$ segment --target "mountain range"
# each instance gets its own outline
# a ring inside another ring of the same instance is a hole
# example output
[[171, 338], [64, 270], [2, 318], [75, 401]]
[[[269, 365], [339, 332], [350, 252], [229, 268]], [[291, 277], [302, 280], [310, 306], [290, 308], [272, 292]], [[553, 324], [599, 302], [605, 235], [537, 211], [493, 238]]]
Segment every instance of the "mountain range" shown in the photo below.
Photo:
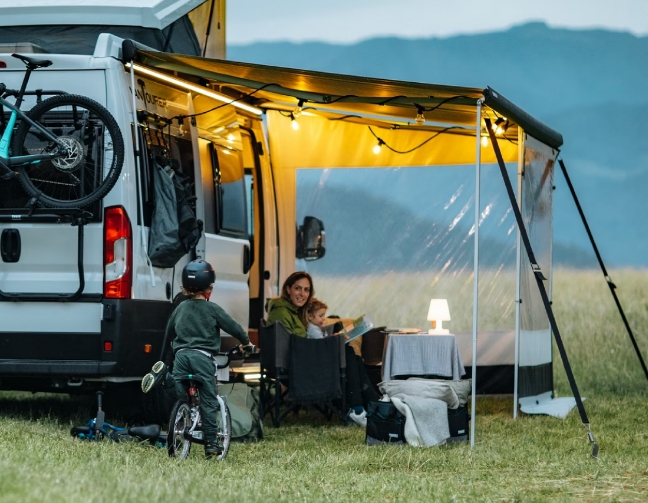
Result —
[[[349, 45], [322, 43], [261, 42], [243, 46], [229, 45], [228, 59], [269, 65], [401, 80], [484, 88], [490, 86], [527, 112], [562, 134], [565, 141], [561, 154], [606, 265], [621, 267], [648, 267], [648, 227], [643, 219], [648, 213], [648, 92], [648, 37], [639, 37], [629, 33], [600, 30], [575, 30], [551, 28], [543, 23], [528, 23], [501, 32], [426, 39], [375, 38]], [[557, 172], [555, 178], [554, 234], [556, 258], [559, 262], [588, 266], [593, 263], [591, 247], [562, 174]], [[354, 198], [369, 200], [362, 186], [356, 186]], [[425, 221], [426, 217], [410, 207], [412, 221]]]

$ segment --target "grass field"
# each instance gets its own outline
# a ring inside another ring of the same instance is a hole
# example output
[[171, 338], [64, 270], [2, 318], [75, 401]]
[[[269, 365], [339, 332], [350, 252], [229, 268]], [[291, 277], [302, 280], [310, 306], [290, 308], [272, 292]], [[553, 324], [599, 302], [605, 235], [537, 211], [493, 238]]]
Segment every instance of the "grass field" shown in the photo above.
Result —
[[[601, 450], [598, 460], [591, 459], [586, 433], [575, 410], [564, 420], [538, 416], [521, 416], [516, 422], [511, 418], [512, 400], [509, 396], [481, 398], [477, 401], [476, 446], [472, 451], [467, 443], [425, 449], [406, 446], [367, 447], [363, 445], [364, 431], [304, 413], [288, 419], [278, 430], [266, 424], [266, 440], [256, 444], [233, 444], [227, 459], [221, 463], [205, 463], [198, 447], [187, 462], [179, 463], [167, 458], [165, 450], [140, 444], [88, 443], [70, 438], [69, 427], [86, 422], [94, 411], [89, 404], [61, 395], [36, 395], [0, 392], [0, 502], [129, 502], [222, 501], [226, 502], [367, 501], [416, 501], [481, 502], [510, 501], [648, 501], [648, 385], [602, 276], [597, 273], [556, 271], [554, 287], [554, 307], [581, 393], [586, 397], [585, 407]], [[622, 271], [613, 273], [620, 298], [645, 356], [648, 350], [648, 272]], [[571, 395], [558, 355], [554, 368], [557, 395]], [[124, 420], [107, 411], [108, 419], [117, 424]], [[318, 293], [327, 291], [322, 283]]]

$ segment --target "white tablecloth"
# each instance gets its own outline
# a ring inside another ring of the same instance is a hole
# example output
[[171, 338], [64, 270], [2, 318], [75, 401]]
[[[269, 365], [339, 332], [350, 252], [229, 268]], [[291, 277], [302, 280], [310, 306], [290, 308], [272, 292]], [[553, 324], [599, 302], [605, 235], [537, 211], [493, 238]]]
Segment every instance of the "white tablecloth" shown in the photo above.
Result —
[[383, 357], [382, 376], [384, 381], [392, 380], [395, 376], [406, 375], [412, 375], [419, 376], [432, 375], [450, 378], [457, 381], [464, 375], [465, 371], [454, 335], [402, 334], [390, 334], [386, 343]]

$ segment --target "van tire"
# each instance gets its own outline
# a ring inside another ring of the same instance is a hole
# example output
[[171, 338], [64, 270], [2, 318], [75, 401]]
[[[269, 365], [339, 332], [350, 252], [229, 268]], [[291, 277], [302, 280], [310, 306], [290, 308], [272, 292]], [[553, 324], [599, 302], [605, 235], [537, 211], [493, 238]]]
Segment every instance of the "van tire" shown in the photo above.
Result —
[[[18, 178], [25, 191], [40, 203], [48, 207], [65, 209], [85, 207], [106, 196], [118, 179], [123, 165], [125, 152], [123, 138], [117, 122], [107, 109], [94, 100], [83, 96], [63, 94], [46, 99], [32, 108], [27, 114], [29, 118], [49, 130], [58, 137], [69, 142], [70, 150], [77, 149], [77, 156], [42, 161], [38, 163], [14, 167], [18, 173]], [[53, 143], [24, 119], [18, 127], [12, 147], [12, 156], [50, 152]]]

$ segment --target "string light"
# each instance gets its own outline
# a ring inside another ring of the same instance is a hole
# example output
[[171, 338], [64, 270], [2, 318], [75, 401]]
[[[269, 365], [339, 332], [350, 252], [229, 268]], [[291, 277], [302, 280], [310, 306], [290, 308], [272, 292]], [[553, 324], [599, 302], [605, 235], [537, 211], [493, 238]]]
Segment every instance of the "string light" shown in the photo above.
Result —
[[501, 136], [504, 132], [505, 131], [502, 125], [505, 121], [505, 119], [500, 117], [493, 123], [492, 128], [495, 133], [499, 136]]
[[379, 154], [383, 145], [388, 149], [393, 152], [397, 154], [408, 154], [417, 150], [436, 138], [440, 135], [449, 131], [456, 130], [465, 130], [466, 128], [459, 126], [453, 126], [447, 127], [438, 131], [419, 144], [407, 150], [402, 151], [394, 148], [387, 143], [378, 136], [373, 130], [371, 126], [368, 126], [368, 128], [371, 133], [376, 139], [379, 143], [373, 147], [373, 151], [375, 154]]
[[293, 111], [292, 114], [294, 118], [298, 118], [301, 114], [303, 110], [304, 100], [299, 100], [298, 105]]
[[487, 135], [482, 135], [481, 138], [481, 145], [484, 147], [488, 147], [489, 144], [488, 137]]
[[293, 113], [290, 114], [291, 122], [292, 129], [296, 131], [299, 130], [299, 123], [297, 122], [295, 117]]
[[418, 105], [417, 106], [417, 114], [415, 120], [416, 124], [420, 126], [424, 125], [426, 118], [425, 120], [424, 112], [424, 108]]

